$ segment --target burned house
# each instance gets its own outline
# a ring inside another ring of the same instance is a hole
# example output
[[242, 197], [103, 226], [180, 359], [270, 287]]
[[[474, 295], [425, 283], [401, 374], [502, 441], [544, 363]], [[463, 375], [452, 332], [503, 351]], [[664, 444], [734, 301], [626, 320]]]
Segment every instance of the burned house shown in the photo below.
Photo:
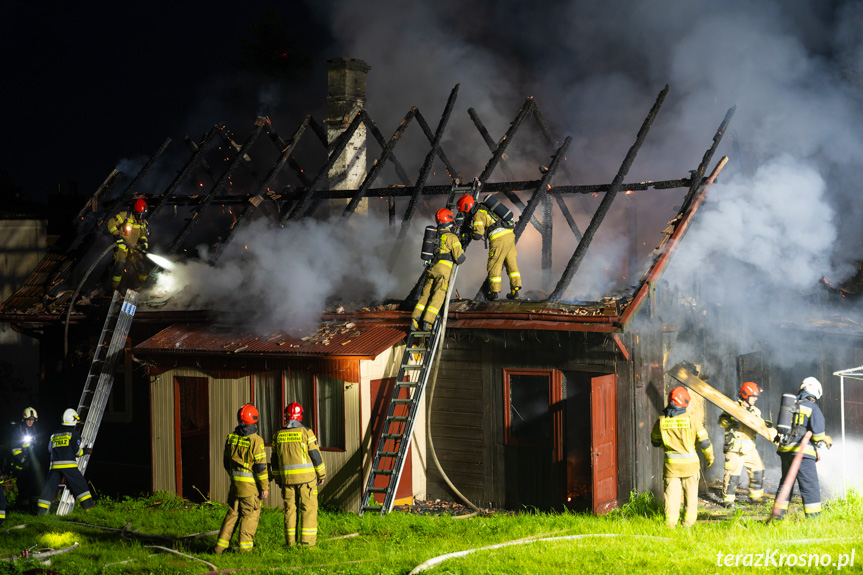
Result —
[[[506, 132], [496, 141], [473, 108], [468, 115], [489, 155], [480, 173], [466, 179], [442, 145], [459, 87], [455, 86], [434, 131], [418, 108], [411, 108], [387, 141], [364, 107], [367, 65], [359, 60], [330, 60], [328, 116], [322, 123], [307, 115], [285, 138], [267, 117], [259, 117], [241, 144], [225, 126], [216, 125], [199, 140], [187, 139], [188, 154], [169, 178], [157, 169], [171, 141], [164, 142], [135, 175], [111, 174], [18, 290], [0, 307], [0, 319], [22, 328], [41, 341], [41, 397], [48, 418], [76, 402], [104, 313], [103, 297], [93, 287], [110, 248], [104, 231], [106, 219], [136, 197], [146, 197], [155, 236], [150, 249], [169, 257], [188, 256], [205, 244], [207, 265], [215, 265], [246, 226], [262, 219], [287, 228], [312, 219], [346, 227], [359, 218], [376, 219], [392, 231], [389, 274], [419, 275], [421, 268], [408, 248], [412, 223], [455, 201], [463, 183], [474, 180], [484, 194], [495, 194], [510, 204], [517, 217], [516, 238], [532, 237], [530, 250], [519, 244], [520, 258], [537, 262], [537, 287], [522, 301], [487, 302], [473, 285], [459, 283], [449, 306], [437, 377], [421, 408], [396, 500], [454, 497], [446, 481], [431, 461], [436, 457], [450, 480], [472, 501], [491, 506], [591, 509], [602, 513], [626, 500], [631, 490], [658, 489], [662, 456], [649, 446], [650, 427], [666, 401], [665, 367], [677, 328], [664, 320], [679, 303], [672, 291], [662, 289], [662, 275], [727, 158], [713, 161], [734, 111], [729, 110], [706, 145], [701, 161], [678, 179], [629, 182], [625, 178], [669, 92], [661, 90], [610, 184], [570, 184], [565, 158], [571, 139], [557, 142], [533, 98], [526, 99]], [[237, 408], [253, 401], [261, 412], [261, 435], [267, 440], [280, 425], [284, 404], [297, 400], [307, 408], [305, 422], [319, 437], [329, 477], [321, 492], [322, 501], [358, 511], [409, 330], [410, 309], [399, 298], [351, 307], [337, 304], [322, 310], [316, 327], [298, 331], [253, 327], [217, 308], [174, 308], [161, 297], [143, 298], [133, 322], [88, 475], [98, 490], [119, 490], [111, 481], [123, 477], [123, 492], [173, 491], [186, 498], [226, 499], [228, 485], [221, 466], [222, 441], [234, 425]], [[627, 253], [628, 280], [591, 301], [566, 296], [615, 200], [660, 190], [677, 195], [654, 246]], [[552, 159], [536, 160], [541, 178], [516, 180], [509, 168], [511, 147], [532, 120]], [[398, 154], [409, 130], [419, 135], [424, 147], [417, 177], [410, 177]], [[557, 276], [551, 255], [555, 229], [576, 245]], [[573, 214], [573, 198], [596, 197], [598, 204], [582, 230]], [[483, 251], [472, 246], [468, 257], [482, 269]], [[324, 156], [323, 164], [307, 172], [302, 160]], [[398, 184], [381, 185], [385, 170], [394, 173]], [[317, 153], [300, 154], [304, 146], [316, 146]], [[380, 154], [370, 161], [372, 139]]]

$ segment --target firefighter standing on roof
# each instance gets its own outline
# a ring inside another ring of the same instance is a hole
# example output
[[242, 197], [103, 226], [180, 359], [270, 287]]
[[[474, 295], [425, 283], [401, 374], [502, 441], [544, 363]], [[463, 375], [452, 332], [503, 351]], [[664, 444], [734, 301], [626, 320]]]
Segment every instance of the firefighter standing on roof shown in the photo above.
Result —
[[465, 255], [458, 237], [452, 230], [454, 218], [450, 210], [444, 208], [439, 210], [436, 215], [437, 229], [437, 245], [430, 261], [431, 266], [426, 272], [426, 277], [423, 287], [421, 296], [412, 313], [412, 328], [415, 332], [421, 328], [425, 331], [430, 331], [436, 319], [445, 300], [454, 263], [460, 266], [465, 260]]
[[223, 459], [223, 464], [230, 477], [231, 483], [228, 495], [228, 510], [217, 538], [214, 553], [221, 554], [228, 546], [235, 530], [239, 531], [238, 537], [240, 552], [252, 551], [262, 505], [262, 500], [268, 497], [269, 479], [267, 470], [264, 440], [257, 434], [258, 410], [252, 404], [244, 404], [237, 413], [238, 424], [234, 431], [227, 436]]
[[[271, 466], [276, 483], [280, 486], [284, 503], [284, 524], [286, 544], [290, 547], [296, 546], [298, 539], [301, 546], [316, 546], [317, 530], [318, 486], [322, 485], [326, 476], [326, 469], [314, 433], [302, 425], [303, 409], [299, 403], [294, 402], [285, 407], [285, 426], [274, 434], [272, 442], [272, 455]], [[297, 515], [299, 507], [299, 522]]]
[[[720, 416], [718, 423], [725, 431], [725, 439], [723, 449], [725, 456], [725, 464], [722, 489], [723, 505], [732, 506], [735, 500], [737, 486], [741, 479], [742, 472], [745, 466], [749, 477], [749, 497], [752, 502], [759, 502], [763, 495], [763, 485], [764, 465], [757, 451], [755, 440], [757, 432], [743, 424], [724, 411]], [[740, 389], [737, 403], [756, 417], [761, 417], [761, 411], [755, 405], [761, 390], [756, 383], [749, 381], [743, 383]]]
[[77, 459], [85, 454], [92, 454], [92, 448], [81, 446], [81, 438], [75, 427], [80, 418], [75, 410], [70, 408], [65, 410], [62, 417], [62, 427], [50, 437], [49, 446], [51, 457], [49, 472], [44, 489], [37, 503], [37, 514], [42, 515], [47, 513], [55, 497], [61, 479], [65, 479], [66, 486], [84, 510], [92, 508], [95, 504], [89, 491], [87, 483], [79, 469]]
[[[795, 455], [800, 451], [801, 441], [807, 431], [812, 431], [811, 441], [806, 445], [796, 478], [803, 502], [804, 512], [807, 518], [817, 517], [821, 511], [820, 487], [816, 464], [820, 457], [820, 451], [832, 446], [832, 438], [825, 433], [825, 419], [816, 401], [822, 396], [822, 386], [815, 377], [806, 377], [801, 384], [794, 410], [791, 430], [785, 441], [781, 441], [777, 450], [781, 461], [782, 475], [777, 492], [777, 496], [784, 482]], [[788, 508], [788, 500], [780, 504], [780, 518], [784, 518]]]
[[684, 512], [683, 525], [687, 527], [694, 524], [697, 516], [698, 494], [698, 485], [700, 465], [696, 449], [696, 445], [703, 451], [708, 468], [712, 465], [714, 458], [713, 449], [707, 433], [702, 425], [685, 412], [691, 400], [689, 393], [684, 387], [678, 386], [671, 390], [668, 404], [652, 430], [651, 442], [654, 447], [663, 447], [665, 453], [663, 478], [666, 524], [671, 527], [675, 527], [679, 521], [681, 498], [684, 502]]
[[107, 227], [109, 232], [114, 238], [117, 244], [114, 253], [112, 273], [112, 288], [116, 290], [119, 286], [125, 272], [127, 263], [136, 271], [138, 280], [142, 285], [146, 280], [149, 274], [141, 251], [145, 252], [148, 248], [148, 241], [149, 231], [146, 219], [148, 208], [146, 202], [139, 198], [134, 202], [131, 213], [124, 211], [117, 214], [110, 219]]
[[513, 299], [518, 299], [518, 293], [522, 286], [521, 278], [517, 263], [517, 256], [514, 233], [511, 220], [505, 220], [489, 207], [489, 203], [503, 206], [491, 196], [487, 196], [482, 202], [477, 203], [471, 195], [465, 194], [458, 200], [457, 205], [459, 211], [465, 213], [471, 225], [472, 239], [477, 240], [486, 237], [488, 241], [487, 280], [487, 297], [491, 300], [497, 299], [502, 287], [502, 279], [501, 274], [504, 267], [507, 271], [511, 290], [506, 298]]

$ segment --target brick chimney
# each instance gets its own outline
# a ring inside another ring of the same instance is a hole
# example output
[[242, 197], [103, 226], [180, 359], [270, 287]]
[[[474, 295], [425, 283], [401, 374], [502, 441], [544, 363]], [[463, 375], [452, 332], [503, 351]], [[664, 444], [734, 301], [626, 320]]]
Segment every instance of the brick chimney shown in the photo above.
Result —
[[[326, 128], [329, 146], [333, 144], [349, 125], [358, 111], [365, 107], [366, 95], [366, 76], [371, 67], [360, 59], [338, 58], [327, 61], [328, 85]], [[328, 174], [330, 189], [355, 189], [359, 188], [367, 172], [367, 160], [366, 145], [367, 131], [365, 125], [360, 125], [342, 154], [336, 161]], [[357, 208], [356, 213], [368, 213], [368, 201], [364, 198]], [[347, 204], [347, 200], [334, 200], [331, 207], [337, 210]]]

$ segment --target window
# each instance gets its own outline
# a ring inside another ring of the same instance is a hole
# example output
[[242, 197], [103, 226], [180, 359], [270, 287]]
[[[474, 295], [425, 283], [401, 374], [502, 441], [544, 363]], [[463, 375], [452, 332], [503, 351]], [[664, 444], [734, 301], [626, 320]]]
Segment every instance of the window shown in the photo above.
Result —
[[282, 425], [284, 407], [282, 393], [283, 386], [281, 385], [282, 371], [273, 371], [255, 374], [253, 378], [254, 386], [254, 404], [259, 412], [258, 432], [267, 444], [270, 444], [272, 436]]
[[284, 386], [284, 400], [283, 411], [285, 406], [293, 402], [299, 403], [303, 407], [304, 413], [302, 422], [307, 427], [313, 430], [315, 429], [316, 412], [314, 401], [314, 376], [309, 372], [293, 370], [285, 371]]
[[552, 395], [551, 374], [547, 372], [520, 372], [513, 370], [504, 370], [505, 421], [505, 444], [510, 445], [547, 446], [552, 445], [552, 427], [551, 406], [555, 398]]
[[318, 423], [318, 436], [319, 444], [322, 449], [345, 450], [344, 399], [344, 382], [334, 378], [320, 375], [315, 378], [316, 382]]

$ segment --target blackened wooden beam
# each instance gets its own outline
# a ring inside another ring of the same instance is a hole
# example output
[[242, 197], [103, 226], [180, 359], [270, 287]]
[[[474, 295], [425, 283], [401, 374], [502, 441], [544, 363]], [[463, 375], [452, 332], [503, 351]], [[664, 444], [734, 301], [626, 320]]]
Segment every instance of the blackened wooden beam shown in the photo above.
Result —
[[[469, 108], [468, 113], [477, 128], [490, 151], [495, 152], [496, 145], [490, 134], [484, 125], [475, 109]], [[502, 193], [513, 203], [516, 208], [522, 212], [524, 211], [525, 205], [512, 190], [504, 190]], [[513, 175], [505, 162], [505, 158], [502, 157], [501, 167], [505, 175], [509, 180], [513, 179]], [[538, 230], [540, 230], [540, 224], [535, 217], [531, 217], [530, 222]]]
[[553, 215], [553, 206], [551, 200], [546, 193], [542, 199], [541, 204], [543, 212], [542, 220], [543, 224], [541, 231], [542, 242], [541, 269], [542, 276], [541, 281], [542, 289], [547, 290], [550, 288], [552, 264]]
[[264, 179], [258, 187], [255, 194], [250, 198], [230, 229], [224, 241], [217, 246], [214, 251], [214, 259], [218, 259], [224, 247], [229, 244], [236, 233], [254, 213], [278, 175], [284, 167], [309, 125], [311, 117], [307, 114], [291, 138], [285, 145], [276, 161]]
[[179, 186], [192, 171], [194, 169], [203, 162], [204, 153], [213, 140], [217, 130], [215, 125], [205, 136], [200, 144], [194, 144], [194, 150], [190, 158], [165, 190], [149, 208], [149, 218], [153, 218], [168, 202], [170, 198], [176, 191]]
[[736, 106], [734, 106], [727, 111], [726, 115], [717, 131], [714, 135], [712, 144], [704, 154], [702, 160], [692, 178], [692, 183], [682, 204], [681, 210], [684, 211], [691, 203], [693, 197], [699, 186], [706, 169], [723, 137], [732, 118], [736, 110]]
[[300, 199], [294, 203], [291, 211], [285, 211], [279, 222], [283, 227], [289, 221], [295, 221], [301, 218], [310, 202], [315, 195], [316, 189], [322, 180], [328, 176], [331, 169], [334, 164], [344, 151], [347, 145], [366, 116], [365, 110], [360, 110], [355, 116], [346, 130], [337, 139], [333, 148], [329, 153], [328, 160], [315, 176], [310, 185], [303, 190]]
[[567, 137], [564, 142], [554, 155], [548, 169], [534, 191], [514, 230], [517, 242], [524, 231], [530, 218], [551, 187], [551, 183], [555, 173], [565, 157], [566, 152], [571, 142], [571, 137]]
[[[370, 116], [366, 115], [364, 122], [369, 132], [382, 148], [385, 148], [387, 143], [382, 134]], [[402, 182], [406, 186], [410, 184], [410, 179], [403, 167], [396, 157], [391, 152], [388, 156], [390, 161], [393, 163], [396, 173]]]
[[623, 161], [620, 168], [593, 217], [576, 248], [555, 288], [549, 297], [548, 301], [560, 301], [578, 269], [597, 230], [607, 214], [621, 185], [637, 154], [668, 92], [667, 84], [660, 93], [638, 132], [635, 143], [631, 147]]
[[484, 185], [486, 183], [501, 159], [513, 137], [531, 110], [532, 97], [528, 97], [520, 109], [515, 119], [506, 133], [498, 143], [491, 158], [488, 161], [483, 171], [479, 177], [480, 183]]
[[236, 167], [246, 161], [249, 151], [263, 130], [265, 119], [259, 117], [252, 132], [238, 151], [236, 155], [229, 165], [192, 213], [186, 224], [168, 248], [167, 253], [172, 254], [177, 253], [184, 241], [191, 231], [200, 220], [200, 216], [213, 201], [217, 192], [225, 189]]
[[[414, 186], [402, 222], [397, 238], [390, 253], [388, 269], [392, 270], [399, 255], [411, 221], [425, 186], [436, 156], [439, 154], [441, 141], [457, 97], [459, 86], [457, 83], [451, 92], [436, 130], [431, 140], [431, 148], [425, 158], [418, 177], [416, 186]], [[440, 154], [441, 160], [447, 163], [445, 156]], [[447, 168], [453, 178], [451, 170]], [[418, 112], [418, 121], [420, 116]]]
[[[281, 155], [286, 148], [291, 145], [290, 142], [286, 142], [282, 139], [268, 120], [264, 128], [268, 136]], [[308, 186], [310, 182], [303, 169], [298, 163], [292, 155], [286, 159], [287, 163], [295, 173], [303, 186]], [[307, 115], [301, 125], [308, 126], [311, 117]]]
[[159, 148], [153, 153], [145, 164], [123, 192], [112, 202], [108, 208], [104, 219], [99, 227], [99, 230], [106, 226], [109, 219], [115, 214], [120, 211], [122, 205], [129, 202], [133, 194], [134, 190], [158, 158], [163, 154], [165, 150], [171, 142], [171, 138], [166, 138]]
[[416, 108], [412, 107], [396, 129], [390, 139], [383, 148], [380, 156], [369, 171], [361, 184], [352, 197], [342, 214], [340, 219], [345, 222], [353, 214], [363, 198], [371, 184], [375, 181], [386, 162], [391, 156], [393, 148], [400, 140], [406, 130], [416, 115]]

